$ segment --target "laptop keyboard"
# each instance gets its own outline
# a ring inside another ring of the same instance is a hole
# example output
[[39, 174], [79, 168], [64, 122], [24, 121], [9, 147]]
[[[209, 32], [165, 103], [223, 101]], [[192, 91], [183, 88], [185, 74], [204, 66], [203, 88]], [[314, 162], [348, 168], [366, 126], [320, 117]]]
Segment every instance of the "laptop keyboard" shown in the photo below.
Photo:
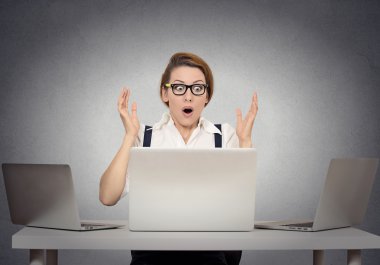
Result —
[[100, 227], [105, 225], [102, 224], [97, 224], [85, 223], [81, 223], [81, 227]]
[[305, 223], [301, 223], [289, 224], [283, 225], [281, 226], [301, 227], [310, 227], [310, 229], [313, 225], [313, 222], [309, 222]]

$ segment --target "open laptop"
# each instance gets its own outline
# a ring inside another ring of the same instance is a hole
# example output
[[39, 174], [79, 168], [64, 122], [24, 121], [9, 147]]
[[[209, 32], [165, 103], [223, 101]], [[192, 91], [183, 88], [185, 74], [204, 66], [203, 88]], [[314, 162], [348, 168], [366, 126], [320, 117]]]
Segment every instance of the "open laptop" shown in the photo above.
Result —
[[178, 148], [174, 149], [146, 148], [137, 147], [131, 149], [128, 171], [129, 183], [129, 229], [135, 231], [249, 231], [254, 229], [255, 188], [256, 166], [256, 150], [251, 148], [243, 149], [186, 149]]
[[122, 225], [113, 225], [98, 223], [81, 223], [76, 202], [73, 181], [69, 165], [37, 164], [2, 164], [2, 167], [6, 191], [12, 223], [29, 226], [67, 230], [84, 231], [106, 229], [119, 227]]
[[378, 165], [380, 159], [366, 158], [359, 158], [355, 159], [332, 159], [328, 171], [324, 186], [317, 209], [314, 220], [307, 220], [303, 221], [297, 220], [266, 222], [255, 223], [255, 228], [277, 229], [282, 230], [305, 231], [316, 231], [347, 227], [360, 224], [364, 218]]

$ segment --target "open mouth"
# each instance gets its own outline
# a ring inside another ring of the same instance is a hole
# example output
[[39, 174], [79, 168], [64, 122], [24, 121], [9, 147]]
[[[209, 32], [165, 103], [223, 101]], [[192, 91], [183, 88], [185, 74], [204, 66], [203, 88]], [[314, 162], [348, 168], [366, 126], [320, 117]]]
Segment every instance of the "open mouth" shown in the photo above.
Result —
[[194, 110], [190, 107], [186, 107], [182, 109], [183, 112], [187, 114], [191, 114], [193, 111]]

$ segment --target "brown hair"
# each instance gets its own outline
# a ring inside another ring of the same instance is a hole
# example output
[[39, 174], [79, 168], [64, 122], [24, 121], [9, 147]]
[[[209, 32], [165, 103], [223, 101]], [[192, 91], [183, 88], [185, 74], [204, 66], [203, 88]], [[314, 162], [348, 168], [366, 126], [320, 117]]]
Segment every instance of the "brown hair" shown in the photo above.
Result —
[[[206, 62], [201, 58], [195, 54], [183, 52], [179, 52], [174, 54], [170, 59], [168, 64], [163, 74], [162, 75], [160, 87], [160, 96], [162, 100], [162, 90], [166, 89], [165, 84], [169, 82], [171, 73], [173, 69], [180, 66], [184, 66], [195, 67], [201, 70], [205, 76], [205, 80], [208, 85], [207, 92], [208, 102], [210, 102], [213, 94], [214, 84], [212, 72], [210, 68]], [[168, 106], [169, 106], [168, 102], [163, 102]]]

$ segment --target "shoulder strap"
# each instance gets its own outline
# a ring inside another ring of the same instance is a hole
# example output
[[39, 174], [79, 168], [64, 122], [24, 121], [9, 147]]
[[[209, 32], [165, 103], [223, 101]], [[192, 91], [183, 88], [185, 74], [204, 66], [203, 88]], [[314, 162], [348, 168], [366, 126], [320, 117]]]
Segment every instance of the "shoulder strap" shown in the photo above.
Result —
[[151, 126], [145, 126], [144, 137], [143, 143], [143, 147], [150, 147], [151, 145], [152, 131]]
[[[222, 146], [222, 135], [221, 135], [217, 133], [214, 134], [215, 142], [215, 148], [221, 148]], [[216, 127], [221, 131], [222, 131], [221, 128], [221, 124], [215, 124]]]

